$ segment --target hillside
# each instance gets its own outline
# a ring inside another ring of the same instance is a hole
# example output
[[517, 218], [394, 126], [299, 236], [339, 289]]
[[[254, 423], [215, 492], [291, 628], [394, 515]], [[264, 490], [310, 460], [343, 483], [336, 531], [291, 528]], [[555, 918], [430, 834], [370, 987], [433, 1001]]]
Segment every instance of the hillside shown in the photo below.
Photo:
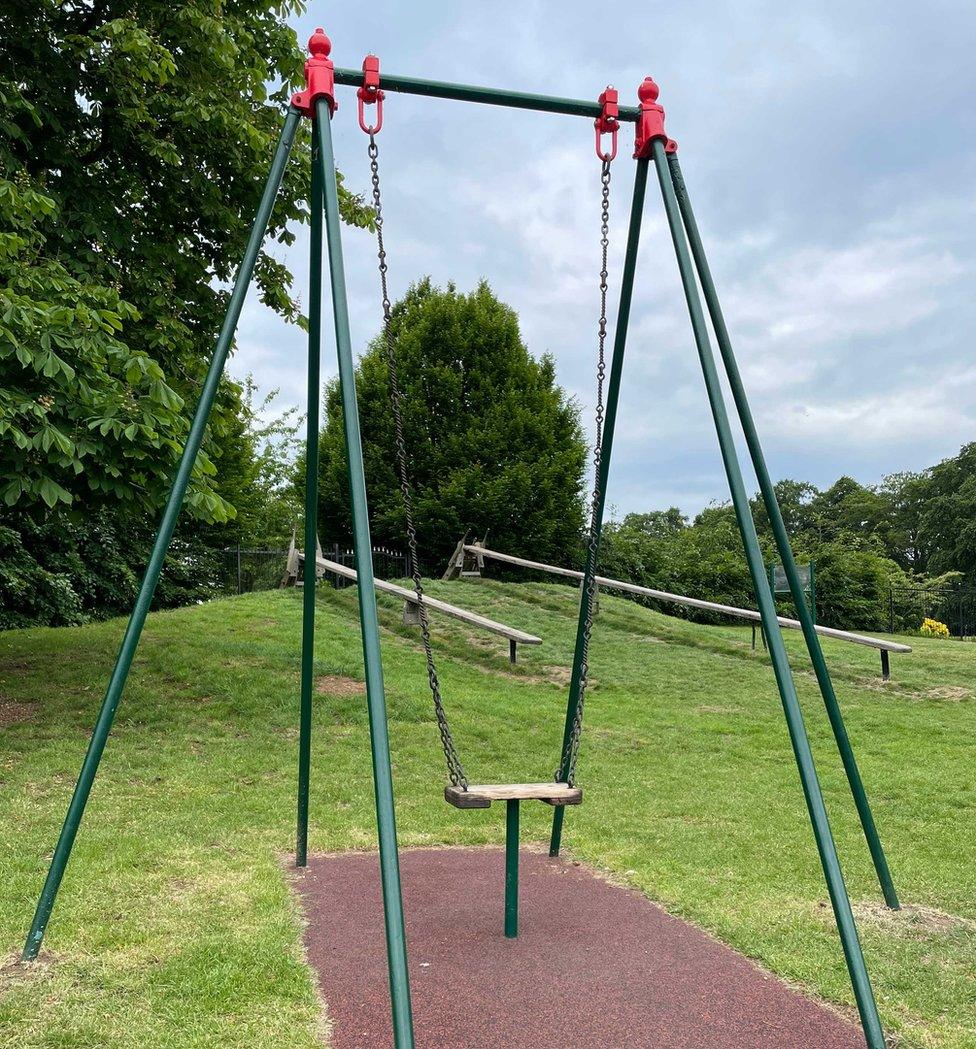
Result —
[[[313, 1046], [321, 1025], [315, 989], [302, 959], [299, 915], [283, 872], [293, 839], [301, 595], [289, 591], [250, 595], [151, 616], [45, 944], [45, 963], [26, 972], [15, 963], [122, 630], [121, 620], [79, 628], [0, 633], [0, 859], [0, 928], [8, 963], [0, 973], [0, 1046]], [[750, 652], [748, 628], [704, 628], [601, 594], [580, 770], [586, 803], [567, 817], [565, 843], [572, 853], [642, 891], [788, 979], [846, 1008], [852, 999], [769, 665], [762, 651]], [[913, 654], [892, 656], [892, 682], [880, 682], [877, 652], [832, 641], [825, 646], [896, 883], [905, 903], [921, 907], [892, 922], [876, 910], [879, 893], [816, 688], [801, 656], [802, 638], [790, 633], [800, 692], [883, 1019], [905, 1046], [976, 1046], [976, 785], [972, 777], [976, 646], [915, 638]], [[557, 763], [576, 612], [576, 593], [565, 586], [474, 581], [431, 584], [432, 593], [540, 635], [544, 644], [520, 649], [518, 666], [510, 667], [505, 641], [435, 617], [434, 633], [449, 716], [470, 776], [483, 782], [546, 779]], [[318, 620], [310, 849], [373, 848], [372, 790], [355, 591], [323, 589]], [[458, 812], [440, 799], [444, 776], [418, 636], [401, 624], [397, 602], [380, 599], [401, 845], [500, 842], [504, 822], [499, 812]], [[525, 805], [523, 840], [543, 842], [550, 809]]]

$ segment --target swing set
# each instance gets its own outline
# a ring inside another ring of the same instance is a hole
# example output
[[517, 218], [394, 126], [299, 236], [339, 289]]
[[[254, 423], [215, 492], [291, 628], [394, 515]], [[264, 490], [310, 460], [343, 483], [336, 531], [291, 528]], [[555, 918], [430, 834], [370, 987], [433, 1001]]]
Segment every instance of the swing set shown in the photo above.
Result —
[[[357, 87], [359, 125], [367, 135], [381, 292], [384, 344], [393, 410], [396, 462], [429, 685], [449, 779], [443, 795], [457, 809], [487, 808], [496, 800], [506, 804], [505, 936], [516, 938], [518, 930], [519, 808], [522, 801], [539, 800], [553, 807], [550, 856], [559, 855], [566, 807], [582, 803], [576, 780], [594, 613], [596, 570], [648, 174], [653, 163], [662, 197], [721, 453], [807, 806], [867, 1045], [884, 1049], [885, 1041], [811, 751], [750, 507], [698, 288], [699, 282], [786, 578], [886, 904], [900, 906], [791, 548], [677, 158], [677, 145], [665, 132], [657, 86], [649, 76], [638, 86], [638, 106], [620, 106], [617, 90], [608, 86], [594, 102], [381, 74], [377, 56], [367, 56], [360, 71], [333, 67], [330, 41], [321, 28], [310, 38], [305, 89], [293, 96], [142, 583], [106, 692], [27, 938], [22, 958], [36, 959], [113, 722], [199, 450], [299, 121], [312, 120], [310, 270], [305, 551], [315, 550], [316, 540], [323, 247], [327, 252], [349, 474], [395, 1046], [406, 1049], [414, 1043], [384, 686], [357, 397], [348, 317], [331, 120], [337, 110], [336, 85]], [[388, 91], [593, 119], [596, 154], [602, 170], [595, 463], [577, 633], [559, 763], [553, 777], [543, 783], [479, 784], [468, 781], [446, 715], [429, 632], [420, 567], [387, 276], [377, 137]], [[606, 360], [611, 165], [617, 156], [618, 135], [627, 122], [635, 126], [635, 180], [608, 377]], [[296, 866], [307, 866], [316, 573], [306, 571], [303, 595]]]

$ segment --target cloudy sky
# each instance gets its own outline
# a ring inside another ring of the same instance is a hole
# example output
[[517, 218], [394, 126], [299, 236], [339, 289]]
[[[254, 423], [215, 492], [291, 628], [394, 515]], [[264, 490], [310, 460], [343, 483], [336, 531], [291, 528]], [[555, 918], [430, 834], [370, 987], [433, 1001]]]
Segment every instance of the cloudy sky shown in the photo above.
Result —
[[[630, 104], [644, 75], [655, 76], [704, 239], [773, 475], [828, 484], [844, 473], [869, 484], [891, 472], [930, 465], [976, 437], [976, 357], [973, 283], [976, 269], [976, 6], [969, 0], [932, 0], [922, 7], [899, 0], [759, 0], [620, 3], [613, 8], [581, 2], [374, 3], [316, 5], [295, 25], [303, 42], [318, 23], [331, 35], [336, 65], [357, 68], [369, 50], [391, 72], [592, 99], [610, 82]], [[391, 94], [380, 139], [386, 225], [393, 295], [424, 274], [469, 290], [482, 276], [518, 313], [530, 352], [555, 354], [560, 383], [578, 399], [591, 425], [599, 269], [599, 167], [588, 120]], [[728, 495], [656, 182], [649, 186], [608, 500], [617, 514], [675, 504], [691, 512]], [[253, 374], [262, 390], [279, 387], [278, 407], [304, 403], [305, 342], [253, 300], [246, 306], [232, 371]], [[354, 347], [360, 352], [380, 324], [373, 238], [347, 228], [344, 241]], [[352, 190], [368, 189], [366, 139], [357, 126], [354, 89], [340, 88], [334, 135], [338, 163]], [[628, 126], [613, 168], [611, 299], [615, 307], [633, 176]], [[305, 298], [307, 236], [285, 254]], [[333, 343], [326, 342], [324, 371], [335, 373]]]

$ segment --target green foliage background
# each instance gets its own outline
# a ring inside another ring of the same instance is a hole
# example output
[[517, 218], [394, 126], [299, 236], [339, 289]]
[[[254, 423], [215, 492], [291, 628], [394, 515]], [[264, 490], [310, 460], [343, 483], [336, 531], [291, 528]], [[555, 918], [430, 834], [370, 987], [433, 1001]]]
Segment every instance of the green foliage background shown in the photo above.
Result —
[[[971, 586], [976, 583], [973, 567], [976, 550], [968, 512], [976, 506], [976, 445], [966, 445], [958, 455], [924, 472], [891, 475], [877, 486], [864, 486], [846, 476], [822, 492], [812, 484], [787, 479], [777, 483], [776, 492], [798, 561], [815, 561], [818, 615], [823, 623], [839, 628], [869, 630], [917, 630], [927, 610], [924, 598], [899, 593], [897, 588]], [[754, 609], [754, 595], [732, 507], [725, 504], [709, 507], [690, 521], [677, 509], [631, 514], [606, 526], [600, 566], [605, 575], [625, 578], [654, 588]], [[779, 561], [765, 509], [758, 495], [751, 504], [766, 561]], [[713, 614], [669, 605], [668, 612], [702, 621], [718, 621]], [[795, 611], [788, 597], [777, 598], [784, 615]]]
[[[495, 297], [485, 282], [467, 295], [450, 286], [442, 291], [425, 280], [413, 286], [393, 310], [393, 329], [404, 408], [406, 437], [423, 565], [440, 566], [466, 529], [480, 536], [487, 532], [501, 549], [530, 549], [543, 558], [560, 562], [577, 560], [581, 549], [584, 477], [587, 452], [576, 404], [557, 385], [552, 357], [533, 358], [522, 342], [516, 314]], [[374, 541], [404, 547], [405, 524], [394, 457], [394, 427], [389, 402], [388, 374], [382, 341], [375, 340], [357, 366], [357, 390]], [[320, 440], [320, 531], [324, 542], [348, 542], [351, 537], [346, 458], [340, 390], [334, 381], [326, 391], [326, 420]]]
[[[129, 557], [158, 510], [179, 455], [228, 298], [227, 286], [239, 262], [278, 137], [290, 88], [302, 77], [302, 50], [286, 20], [304, 8], [293, 0], [252, 0], [230, 4], [212, 0], [9, 0], [0, 7], [0, 521], [9, 553], [0, 584], [0, 603], [31, 616], [30, 590], [64, 591], [59, 613], [39, 621], [73, 622], [76, 608], [89, 606], [84, 573], [66, 567], [94, 521]], [[256, 457], [241, 385], [224, 381], [186, 501], [191, 521], [228, 526], [205, 533], [191, 523], [180, 534], [215, 545], [232, 533], [235, 516], [258, 512], [247, 500]], [[288, 270], [272, 253], [274, 243], [291, 244], [295, 223], [307, 220], [308, 128], [301, 129], [270, 224], [268, 245], [257, 262], [256, 281], [261, 300], [288, 321], [301, 322]], [[358, 199], [341, 190], [343, 218], [364, 226], [372, 217]], [[57, 587], [46, 574], [57, 555], [64, 562]]]

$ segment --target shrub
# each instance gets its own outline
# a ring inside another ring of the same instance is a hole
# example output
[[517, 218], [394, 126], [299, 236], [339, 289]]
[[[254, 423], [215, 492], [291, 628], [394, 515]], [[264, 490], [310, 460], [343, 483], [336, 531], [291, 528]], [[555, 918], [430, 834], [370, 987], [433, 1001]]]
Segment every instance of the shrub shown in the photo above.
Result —
[[950, 635], [947, 625], [937, 620], [929, 618], [925, 618], [918, 633], [924, 636], [942, 638], [948, 639]]

